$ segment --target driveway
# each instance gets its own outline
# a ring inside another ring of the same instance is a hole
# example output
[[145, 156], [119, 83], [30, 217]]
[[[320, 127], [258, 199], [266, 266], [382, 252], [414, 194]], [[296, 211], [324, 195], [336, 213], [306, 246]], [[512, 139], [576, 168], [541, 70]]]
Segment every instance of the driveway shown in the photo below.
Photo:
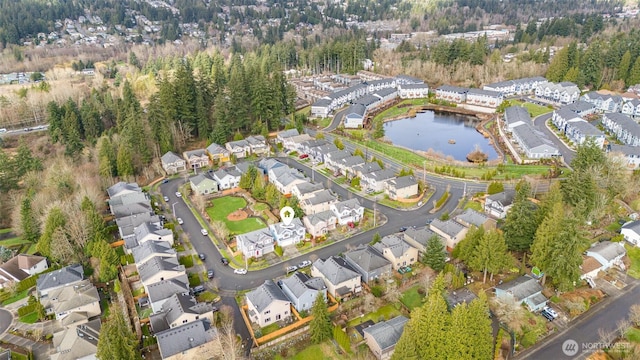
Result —
[[547, 136], [549, 140], [551, 140], [558, 149], [563, 157], [563, 160], [568, 167], [575, 155], [575, 151], [568, 148], [566, 144], [561, 140], [558, 137], [555, 132], [554, 132], [547, 127], [546, 122], [552, 117], [552, 113], [547, 113], [534, 118], [533, 122], [535, 127]]

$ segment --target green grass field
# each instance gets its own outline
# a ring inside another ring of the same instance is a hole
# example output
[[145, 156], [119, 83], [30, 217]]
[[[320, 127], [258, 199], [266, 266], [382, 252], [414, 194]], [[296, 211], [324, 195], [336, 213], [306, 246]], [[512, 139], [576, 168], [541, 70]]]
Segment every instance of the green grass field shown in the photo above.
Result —
[[19, 321], [24, 323], [31, 324], [36, 323], [38, 320], [38, 314], [37, 312], [33, 312], [19, 318]]
[[257, 211], [265, 211], [269, 209], [269, 205], [268, 205], [264, 203], [256, 203], [253, 207], [254, 210]]
[[266, 226], [262, 220], [255, 218], [249, 218], [238, 221], [228, 221], [227, 216], [237, 210], [244, 208], [247, 204], [245, 200], [239, 197], [226, 196], [214, 199], [212, 201], [213, 206], [206, 209], [207, 213], [212, 221], [223, 221], [232, 235], [238, 234], [242, 234], [266, 227]]
[[[285, 358], [292, 360], [340, 360], [344, 358], [338, 355], [335, 351], [333, 347], [329, 342], [319, 344], [311, 345], [307, 347], [302, 351], [292, 356]], [[284, 359], [281, 355], [276, 355], [275, 359], [280, 360]]]
[[[412, 106], [405, 106], [408, 105], [419, 106], [428, 104], [428, 99], [409, 99], [401, 102], [397, 105], [390, 108], [378, 114], [374, 119], [374, 121], [383, 120], [400, 116], [408, 113]], [[406, 105], [402, 107], [398, 107], [398, 105]]]
[[6, 228], [4, 229], [0, 229], [0, 234], [3, 234], [11, 232], [13, 230], [10, 228]]
[[15, 237], [15, 238], [6, 239], [0, 241], [0, 246], [9, 247], [19, 246], [22, 245], [26, 244], [30, 244], [31, 242], [27, 240], [25, 240], [19, 237]]
[[509, 104], [516, 106], [522, 106], [526, 108], [529, 112], [532, 117], [533, 118], [534, 118], [540, 115], [548, 113], [554, 111], [552, 110], [554, 109], [543, 106], [535, 104], [529, 102], [525, 102], [517, 100], [509, 100]]
[[627, 272], [629, 276], [631, 276], [637, 279], [640, 279], [640, 248], [629, 246], [625, 246], [627, 251], [627, 255], [631, 261], [631, 265]]
[[361, 317], [358, 317], [349, 321], [347, 326], [353, 327], [365, 322], [371, 320], [376, 323], [380, 321], [383, 316], [384, 320], [388, 320], [399, 315], [401, 315], [400, 311], [396, 308], [394, 304], [387, 304], [376, 311], [367, 314]]
[[422, 300], [425, 296], [418, 293], [419, 285], [416, 285], [404, 292], [401, 301], [409, 310], [414, 310], [412, 309], [422, 306]]
[[629, 329], [628, 329], [625, 335], [625, 336], [630, 342], [639, 343], [640, 343], [640, 329], [636, 328], [631, 328]]

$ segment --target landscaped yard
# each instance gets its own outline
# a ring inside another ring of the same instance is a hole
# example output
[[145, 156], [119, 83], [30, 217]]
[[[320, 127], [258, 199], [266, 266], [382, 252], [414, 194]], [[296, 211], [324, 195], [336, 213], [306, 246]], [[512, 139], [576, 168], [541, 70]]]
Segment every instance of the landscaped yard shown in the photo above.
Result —
[[3, 246], [7, 248], [26, 244], [30, 244], [30, 241], [26, 240], [21, 239], [23, 238], [17, 237], [16, 237], [0, 241], [0, 246]]
[[32, 324], [37, 322], [38, 320], [38, 314], [37, 312], [33, 312], [19, 318], [19, 321], [24, 322], [22, 323]]
[[632, 328], [628, 329], [625, 335], [626, 339], [630, 341], [630, 342], [639, 343], [640, 343], [640, 329], [636, 328]]
[[348, 326], [353, 327], [358, 325], [369, 320], [371, 320], [376, 323], [382, 320], [381, 318], [384, 317], [384, 320], [388, 320], [394, 317], [401, 315], [401, 312], [396, 308], [394, 304], [387, 304], [376, 311], [364, 315], [364, 316], [353, 319], [348, 322]]
[[0, 234], [3, 234], [11, 232], [13, 230], [10, 228], [6, 228], [4, 229], [0, 229]]
[[267, 335], [276, 331], [281, 328], [277, 322], [269, 325], [260, 329], [261, 333], [262, 337], [263, 336]]
[[378, 203], [393, 208], [401, 208], [399, 209], [406, 208], [411, 208], [416, 206], [417, 204], [413, 202], [406, 203], [404, 202], [395, 201], [387, 198], [383, 198], [378, 201]]
[[269, 210], [269, 205], [268, 205], [264, 203], [256, 203], [253, 207], [254, 210], [257, 211], [264, 211]]
[[416, 285], [404, 292], [401, 301], [409, 310], [413, 310], [414, 308], [422, 306], [422, 300], [424, 297], [424, 295], [419, 293], [420, 285]]
[[544, 106], [538, 105], [533, 103], [520, 101], [518, 100], [509, 100], [510, 104], [512, 105], [525, 107], [529, 112], [533, 118], [537, 117], [537, 116], [551, 112], [554, 109]]
[[[408, 105], [426, 105], [429, 101], [426, 99], [408, 99], [410, 100], [405, 100], [401, 102], [397, 105], [390, 108], [382, 112], [375, 117], [373, 121], [383, 120], [385, 119], [397, 117], [401, 115], [407, 114], [412, 107], [413, 106], [405, 106]], [[398, 105], [404, 105], [403, 107], [399, 107]]]
[[467, 209], [471, 209], [475, 210], [479, 212], [483, 212], [482, 204], [476, 201], [469, 201], [465, 204], [464, 208], [465, 210]]
[[231, 221], [227, 219], [227, 216], [237, 210], [244, 208], [247, 204], [245, 200], [240, 197], [227, 196], [214, 199], [212, 201], [213, 206], [206, 209], [207, 213], [212, 221], [222, 221], [227, 227], [231, 235], [242, 234], [266, 227], [263, 221], [257, 218], [247, 218], [243, 220], [235, 221]]
[[[344, 358], [338, 355], [335, 350], [335, 347], [328, 342], [318, 344], [307, 347], [302, 351], [293, 356], [285, 358], [287, 359], [292, 360], [341, 360]], [[280, 360], [284, 359], [284, 358], [279, 355], [275, 357], [276, 360]]]
[[2, 302], [2, 306], [6, 306], [7, 305], [18, 301], [23, 299], [27, 297], [29, 290], [29, 289], [16, 293], [16, 294], [6, 300]]
[[629, 275], [637, 279], [640, 279], [640, 248], [635, 247], [626, 245], [627, 255], [631, 261], [631, 265], [627, 273]]

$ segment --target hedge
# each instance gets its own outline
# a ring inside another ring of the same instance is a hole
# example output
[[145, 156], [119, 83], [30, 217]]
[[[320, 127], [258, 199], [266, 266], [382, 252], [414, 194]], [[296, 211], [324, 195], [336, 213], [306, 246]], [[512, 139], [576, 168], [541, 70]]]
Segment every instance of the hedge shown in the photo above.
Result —
[[276, 245], [274, 249], [275, 254], [281, 257], [283, 256], [283, 250], [281, 246], [277, 245]]
[[18, 315], [21, 317], [36, 311], [40, 305], [38, 302], [32, 304], [23, 306], [18, 309]]
[[351, 353], [351, 346], [349, 337], [346, 332], [342, 330], [340, 326], [334, 326], [333, 335], [333, 336], [335, 340], [342, 349], [348, 353]]
[[435, 208], [437, 209], [443, 206], [444, 204], [448, 199], [450, 195], [450, 194], [448, 191], [443, 194], [443, 195], [436, 203]]
[[39, 274], [38, 274], [24, 279], [17, 284], [16, 288], [16, 292], [20, 292], [28, 289], [35, 286]]

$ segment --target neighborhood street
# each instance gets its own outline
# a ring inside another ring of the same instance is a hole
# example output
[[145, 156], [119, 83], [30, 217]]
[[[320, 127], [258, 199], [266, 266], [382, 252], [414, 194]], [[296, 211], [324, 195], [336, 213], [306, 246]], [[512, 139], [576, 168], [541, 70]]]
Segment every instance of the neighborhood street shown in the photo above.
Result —
[[546, 126], [546, 122], [552, 117], [552, 113], [548, 113], [539, 116], [533, 119], [534, 125], [543, 133], [547, 136], [547, 138], [553, 142], [560, 152], [566, 165], [569, 166], [575, 155], [575, 151], [568, 148], [564, 142], [560, 140], [556, 134]]

